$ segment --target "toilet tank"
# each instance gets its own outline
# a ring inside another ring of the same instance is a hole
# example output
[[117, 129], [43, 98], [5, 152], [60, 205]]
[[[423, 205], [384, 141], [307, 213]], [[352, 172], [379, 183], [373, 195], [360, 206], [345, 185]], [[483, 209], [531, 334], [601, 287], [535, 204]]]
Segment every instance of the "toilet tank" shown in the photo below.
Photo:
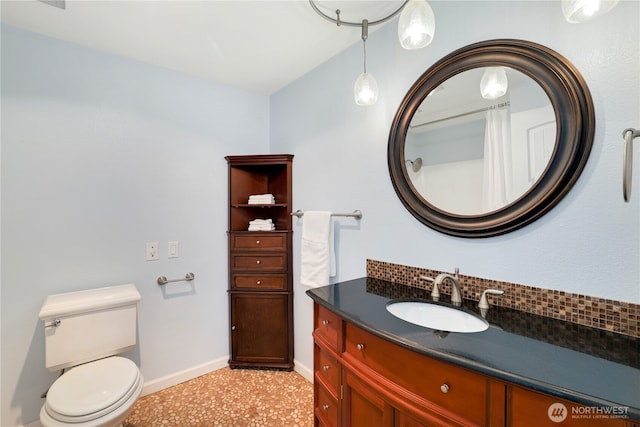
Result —
[[40, 311], [39, 318], [44, 321], [45, 331], [46, 366], [51, 372], [128, 351], [136, 347], [137, 303], [142, 299], [134, 283], [94, 289], [51, 295], [46, 298]]

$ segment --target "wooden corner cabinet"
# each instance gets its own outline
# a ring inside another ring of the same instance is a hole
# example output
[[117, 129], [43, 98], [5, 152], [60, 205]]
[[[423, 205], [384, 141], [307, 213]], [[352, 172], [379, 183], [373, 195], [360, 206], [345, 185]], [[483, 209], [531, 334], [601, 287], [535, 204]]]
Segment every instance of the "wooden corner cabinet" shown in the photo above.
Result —
[[[248, 367], [293, 370], [293, 305], [291, 204], [292, 200], [292, 154], [270, 155], [227, 156], [229, 205], [228, 224], [229, 252], [229, 281], [228, 290], [230, 301], [230, 357], [229, 364], [231, 368]], [[257, 220], [270, 220], [275, 229], [269, 230], [265, 222], [249, 231], [250, 221]], [[272, 194], [275, 200], [249, 202], [249, 196]]]

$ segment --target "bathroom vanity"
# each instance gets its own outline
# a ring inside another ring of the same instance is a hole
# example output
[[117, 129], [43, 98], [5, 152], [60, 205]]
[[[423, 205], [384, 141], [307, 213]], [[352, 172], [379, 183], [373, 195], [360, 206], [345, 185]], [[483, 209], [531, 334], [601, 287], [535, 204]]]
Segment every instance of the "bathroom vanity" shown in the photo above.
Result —
[[[640, 427], [640, 381], [639, 340], [629, 337], [499, 307], [492, 307], [486, 315], [490, 328], [478, 333], [448, 333], [411, 324], [397, 318], [386, 310], [387, 303], [401, 299], [431, 299], [427, 291], [372, 278], [362, 278], [306, 291], [314, 301], [314, 402], [316, 426], [392, 426], [396, 427], [435, 426], [605, 426]], [[477, 302], [465, 301], [462, 308], [478, 312]]]

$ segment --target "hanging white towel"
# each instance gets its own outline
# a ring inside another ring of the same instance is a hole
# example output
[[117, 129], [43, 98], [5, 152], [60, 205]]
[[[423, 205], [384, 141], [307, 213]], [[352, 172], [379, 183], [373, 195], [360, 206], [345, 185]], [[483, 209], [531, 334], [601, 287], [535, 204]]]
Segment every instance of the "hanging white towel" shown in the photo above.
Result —
[[311, 288], [329, 285], [329, 278], [336, 275], [333, 225], [331, 219], [331, 212], [323, 211], [305, 211], [303, 218], [301, 245], [301, 284]]

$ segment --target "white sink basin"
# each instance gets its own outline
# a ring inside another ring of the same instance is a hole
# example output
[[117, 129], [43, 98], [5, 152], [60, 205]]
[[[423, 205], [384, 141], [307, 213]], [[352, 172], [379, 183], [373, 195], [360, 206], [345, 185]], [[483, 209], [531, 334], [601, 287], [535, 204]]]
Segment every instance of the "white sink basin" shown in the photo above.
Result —
[[386, 308], [391, 314], [410, 323], [429, 328], [442, 331], [467, 333], [480, 332], [488, 329], [489, 325], [487, 321], [480, 317], [470, 313], [454, 308], [427, 302], [402, 301], [389, 303]]

